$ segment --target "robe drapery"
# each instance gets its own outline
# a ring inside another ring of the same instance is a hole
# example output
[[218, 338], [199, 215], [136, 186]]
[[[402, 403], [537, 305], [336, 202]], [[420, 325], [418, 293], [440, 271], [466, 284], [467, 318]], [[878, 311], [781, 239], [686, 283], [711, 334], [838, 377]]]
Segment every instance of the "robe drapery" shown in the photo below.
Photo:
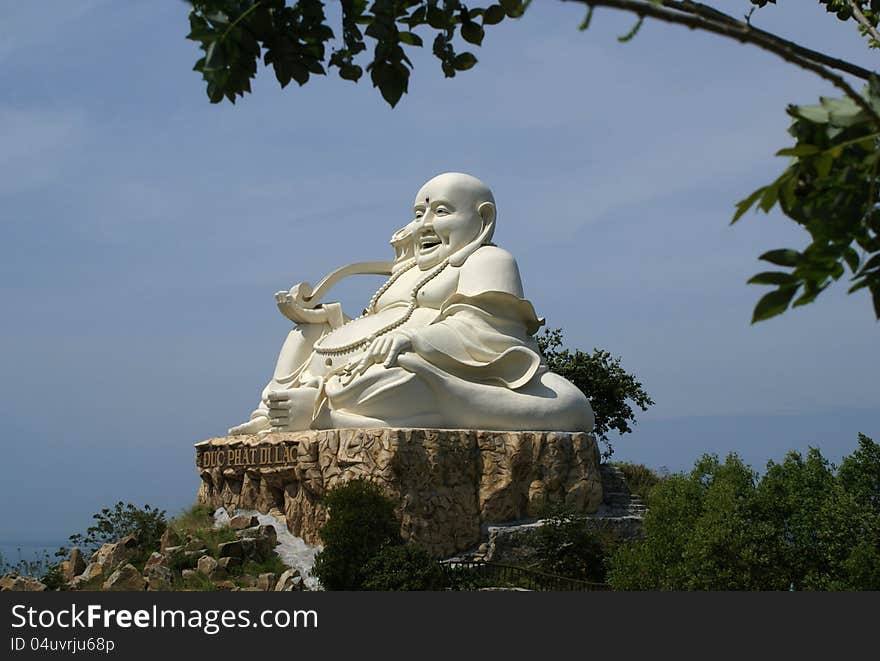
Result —
[[453, 294], [445, 301], [433, 322], [426, 326], [401, 330], [410, 340], [412, 349], [398, 356], [397, 365], [389, 368], [377, 363], [352, 379], [343, 375], [329, 375], [324, 384], [324, 397], [312, 426], [319, 428], [359, 427], [429, 427], [469, 429], [588, 431], [593, 427], [593, 414], [588, 400], [573, 384], [547, 370], [532, 334], [542, 325], [529, 301], [506, 292], [487, 291], [474, 295]]

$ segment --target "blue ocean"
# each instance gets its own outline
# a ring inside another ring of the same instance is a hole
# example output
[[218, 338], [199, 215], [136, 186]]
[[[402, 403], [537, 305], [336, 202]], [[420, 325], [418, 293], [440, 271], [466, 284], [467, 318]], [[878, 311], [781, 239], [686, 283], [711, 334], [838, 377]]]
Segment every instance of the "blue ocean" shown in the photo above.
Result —
[[[31, 563], [44, 561], [47, 554], [50, 562], [57, 562], [61, 558], [56, 558], [54, 554], [60, 546], [65, 546], [66, 542], [61, 540], [57, 541], [4, 541], [0, 542], [0, 573], [16, 568], [20, 561]], [[38, 568], [36, 573], [41, 573]]]

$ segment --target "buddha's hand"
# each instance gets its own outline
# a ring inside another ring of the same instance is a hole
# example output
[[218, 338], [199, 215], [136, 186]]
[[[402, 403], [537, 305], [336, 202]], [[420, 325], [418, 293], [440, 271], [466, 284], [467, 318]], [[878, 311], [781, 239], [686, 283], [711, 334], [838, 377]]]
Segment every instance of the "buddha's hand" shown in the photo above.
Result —
[[402, 332], [397, 332], [374, 339], [355, 368], [355, 374], [361, 374], [374, 364], [382, 363], [385, 368], [389, 368], [395, 365], [400, 354], [412, 350], [412, 344], [410, 338]]
[[[283, 315], [296, 323], [325, 323], [327, 320], [327, 311], [321, 308], [309, 308], [305, 307], [301, 289], [304, 285], [304, 283], [295, 284], [289, 291], [282, 291], [276, 292], [275, 296], [276, 304]], [[311, 286], [305, 284], [306, 291], [311, 291]]]

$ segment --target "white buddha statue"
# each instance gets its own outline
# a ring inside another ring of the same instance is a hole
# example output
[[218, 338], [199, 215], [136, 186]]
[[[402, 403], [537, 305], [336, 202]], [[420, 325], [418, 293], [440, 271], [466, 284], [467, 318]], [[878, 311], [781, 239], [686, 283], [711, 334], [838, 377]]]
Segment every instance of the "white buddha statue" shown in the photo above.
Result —
[[525, 300], [517, 264], [511, 254], [491, 243], [496, 221], [496, 207], [492, 193], [483, 182], [466, 174], [448, 173], [433, 178], [420, 189], [413, 204], [415, 219], [391, 238], [398, 255], [394, 262], [351, 265], [333, 275], [363, 272], [390, 274], [359, 318], [349, 320], [336, 303], [317, 305], [318, 292], [303, 284], [275, 295], [280, 311], [297, 323], [283, 344], [274, 374], [249, 421], [228, 431], [233, 434], [336, 428], [404, 427], [500, 430], [591, 431], [595, 419], [588, 400], [572, 383], [547, 370], [533, 336], [541, 324], [531, 304]]

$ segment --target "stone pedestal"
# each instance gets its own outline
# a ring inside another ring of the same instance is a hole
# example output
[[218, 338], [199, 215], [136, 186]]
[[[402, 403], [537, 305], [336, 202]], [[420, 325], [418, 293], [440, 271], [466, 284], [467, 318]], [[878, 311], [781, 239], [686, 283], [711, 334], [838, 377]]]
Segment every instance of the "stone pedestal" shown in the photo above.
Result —
[[328, 515], [321, 499], [326, 490], [360, 476], [380, 485], [396, 505], [402, 534], [441, 558], [469, 549], [479, 542], [482, 525], [537, 516], [546, 503], [567, 503], [586, 513], [596, 512], [603, 498], [597, 443], [592, 435], [584, 433], [409, 429], [343, 429], [214, 438], [196, 444], [196, 465], [202, 480], [197, 501], [216, 507], [254, 509], [266, 513], [275, 508], [284, 514], [290, 532], [313, 544], [320, 544], [319, 529]]

